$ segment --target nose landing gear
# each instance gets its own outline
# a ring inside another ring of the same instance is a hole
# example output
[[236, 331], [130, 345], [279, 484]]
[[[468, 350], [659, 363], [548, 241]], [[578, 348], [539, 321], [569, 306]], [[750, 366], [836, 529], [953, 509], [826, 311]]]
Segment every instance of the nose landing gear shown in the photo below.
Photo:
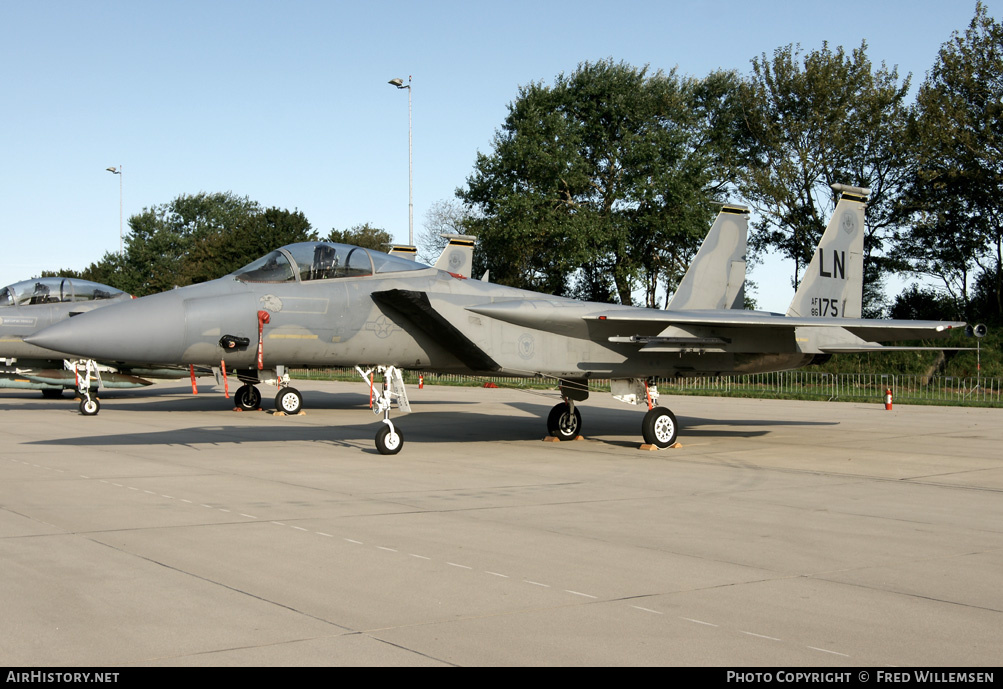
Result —
[[100, 371], [97, 364], [94, 360], [79, 360], [75, 361], [64, 361], [64, 366], [74, 371], [77, 391], [81, 399], [79, 406], [80, 414], [88, 416], [97, 415], [100, 410], [100, 403], [97, 397], [97, 391], [101, 384]]
[[[398, 407], [402, 412], [407, 413], [411, 411], [404, 384], [401, 370], [393, 366], [378, 366], [374, 369], [364, 371], [357, 365], [356, 370], [370, 386], [371, 406], [374, 414], [383, 415], [382, 426], [377, 433], [375, 439], [375, 445], [380, 454], [386, 455], [397, 454], [401, 449], [404, 443], [403, 436], [399, 428], [395, 427], [390, 418], [390, 411], [392, 404], [395, 399]], [[372, 376], [374, 371], [384, 373], [382, 390], [375, 387]]]

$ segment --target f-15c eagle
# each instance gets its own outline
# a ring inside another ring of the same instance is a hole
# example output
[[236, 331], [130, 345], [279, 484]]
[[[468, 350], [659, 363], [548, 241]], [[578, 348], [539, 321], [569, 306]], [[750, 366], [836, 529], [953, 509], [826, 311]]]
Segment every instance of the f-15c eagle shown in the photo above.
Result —
[[878, 343], [941, 337], [966, 323], [861, 319], [865, 189], [833, 185], [840, 197], [832, 218], [786, 315], [735, 309], [744, 275], [744, 233], [739, 256], [734, 246], [705, 263], [698, 257], [667, 310], [576, 301], [457, 276], [416, 262], [347, 245], [311, 241], [282, 247], [223, 278], [102, 308], [56, 324], [27, 339], [34, 344], [99, 360], [216, 366], [244, 372], [248, 380], [281, 367], [351, 367], [384, 373], [383, 389], [376, 391], [375, 410], [384, 416], [375, 441], [380, 453], [397, 453], [403, 445], [403, 434], [390, 418], [391, 402], [410, 412], [400, 370], [514, 377], [540, 377], [557, 380], [563, 400], [552, 409], [546, 422], [550, 435], [571, 440], [582, 432], [580, 404], [588, 398], [590, 379], [609, 379], [615, 397], [648, 406], [641, 425], [645, 442], [664, 448], [675, 442], [679, 426], [671, 410], [657, 404], [656, 377], [745, 374], [796, 368], [836, 352], [873, 351], [885, 348]]

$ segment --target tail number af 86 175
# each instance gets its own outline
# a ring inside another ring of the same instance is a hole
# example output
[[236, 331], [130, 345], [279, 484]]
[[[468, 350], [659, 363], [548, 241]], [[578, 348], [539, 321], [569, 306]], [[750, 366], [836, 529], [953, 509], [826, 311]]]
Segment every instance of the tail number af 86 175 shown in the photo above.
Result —
[[837, 299], [833, 298], [821, 298], [817, 297], [812, 299], [811, 308], [811, 315], [822, 317], [839, 317], [839, 304]]

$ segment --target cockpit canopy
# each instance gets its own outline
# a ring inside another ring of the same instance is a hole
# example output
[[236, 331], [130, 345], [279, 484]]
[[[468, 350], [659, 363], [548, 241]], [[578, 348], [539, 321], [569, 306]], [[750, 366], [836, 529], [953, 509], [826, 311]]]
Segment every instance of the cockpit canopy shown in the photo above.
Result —
[[300, 282], [312, 280], [368, 276], [379, 274], [427, 269], [426, 265], [407, 259], [355, 246], [328, 242], [305, 242], [285, 246], [272, 252], [236, 271], [232, 275], [240, 280], [248, 282]]
[[19, 282], [3, 288], [0, 292], [0, 307], [89, 301], [115, 298], [126, 294], [120, 290], [103, 284], [74, 278], [48, 277]]

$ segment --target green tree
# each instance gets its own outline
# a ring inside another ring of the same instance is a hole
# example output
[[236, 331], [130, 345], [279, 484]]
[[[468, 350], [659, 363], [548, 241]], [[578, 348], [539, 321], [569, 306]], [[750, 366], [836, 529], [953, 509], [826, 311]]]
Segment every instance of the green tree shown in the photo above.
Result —
[[592, 300], [631, 303], [631, 293], [639, 280], [643, 280], [651, 304], [659, 277], [669, 276], [681, 257], [690, 257], [710, 224], [713, 200], [727, 174], [721, 169], [728, 157], [716, 149], [726, 138], [709, 131], [721, 121], [712, 114], [737, 87], [737, 76], [724, 72], [702, 81], [607, 61], [581, 64], [572, 75], [560, 74], [552, 87], [537, 84], [521, 87], [489, 155], [479, 154], [466, 186], [456, 192], [472, 211], [466, 225], [478, 238], [478, 260], [491, 270], [492, 281], [558, 294], [570, 294]]
[[389, 252], [393, 245], [393, 236], [385, 230], [371, 226], [368, 222], [345, 230], [338, 230], [333, 228], [325, 239], [332, 242], [350, 244], [385, 253]]
[[200, 234], [193, 243], [184, 262], [191, 283], [204, 282], [227, 274], [284, 245], [299, 242], [316, 240], [316, 234], [303, 213], [298, 210], [291, 211], [274, 207], [262, 211], [250, 212], [245, 215], [237, 214], [228, 221], [228, 225], [219, 226]]
[[[917, 113], [912, 131], [918, 153], [918, 164], [903, 207], [913, 220], [912, 227], [900, 234], [899, 252], [914, 272], [936, 277], [953, 299], [963, 304], [966, 317], [999, 319], [1003, 314], [1003, 129], [1003, 27], [988, 14], [981, 1], [965, 34], [956, 33], [942, 46], [937, 60], [917, 94]], [[979, 283], [979, 305], [990, 313], [972, 313], [970, 292], [976, 278]]]
[[285, 244], [316, 239], [316, 234], [302, 212], [271, 208], [263, 211], [258, 203], [229, 193], [203, 194], [182, 195], [168, 203], [146, 209], [129, 218], [130, 232], [126, 238], [124, 254], [108, 253], [100, 260], [74, 275], [113, 286], [139, 296], [221, 277]]
[[986, 321], [997, 326], [1003, 324], [1003, 315], [999, 310], [999, 285], [1002, 278], [998, 271], [985, 270], [976, 277], [971, 299], [968, 318], [972, 321]]
[[752, 61], [752, 73], [741, 90], [750, 158], [742, 173], [740, 186], [743, 196], [760, 215], [749, 243], [755, 253], [774, 250], [796, 263], [792, 284], [796, 287], [835, 206], [836, 197], [829, 186], [838, 183], [871, 188], [866, 218], [865, 255], [865, 312], [875, 313], [880, 307], [880, 275], [891, 265], [882, 252], [895, 224], [894, 205], [909, 174], [909, 151], [904, 134], [909, 112], [906, 100], [910, 78], [899, 80], [897, 69], [874, 68], [866, 54], [866, 42], [848, 54], [840, 47], [832, 51], [828, 45], [802, 56], [800, 46], [789, 45], [775, 50], [772, 59], [764, 55]]
[[937, 290], [913, 284], [897, 295], [888, 315], [895, 319], [924, 320], [942, 320], [949, 321], [958, 319], [960, 315], [957, 305], [953, 300], [945, 299]]
[[261, 213], [260, 205], [246, 197], [239, 197], [229, 192], [211, 194], [202, 192], [194, 195], [181, 195], [168, 203], [145, 209], [140, 213], [129, 218], [130, 231], [126, 241], [126, 257], [123, 276], [133, 294], [144, 295], [219, 277], [227, 272], [232, 256], [224, 256], [220, 266], [216, 260], [227, 248], [227, 234], [245, 232], [253, 217]]

